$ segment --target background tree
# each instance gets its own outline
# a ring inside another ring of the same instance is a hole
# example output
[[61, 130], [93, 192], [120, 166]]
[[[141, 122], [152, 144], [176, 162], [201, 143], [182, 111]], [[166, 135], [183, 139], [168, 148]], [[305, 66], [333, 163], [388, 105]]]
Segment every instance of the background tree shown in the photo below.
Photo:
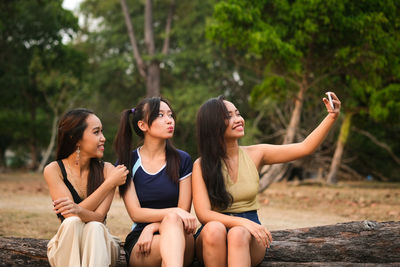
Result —
[[[169, 47], [169, 53], [162, 57], [160, 64], [160, 72], [162, 84], [162, 95], [170, 100], [178, 118], [174, 141], [177, 147], [190, 153], [194, 159], [197, 155], [195, 139], [195, 118], [198, 107], [207, 99], [229, 91], [233, 97], [239, 96], [247, 106], [246, 97], [250, 91], [250, 86], [244, 92], [241, 87], [233, 78], [234, 67], [222, 57], [214, 45], [205, 36], [206, 19], [212, 15], [214, 1], [209, 0], [205, 1], [196, 0], [179, 2], [175, 7], [170, 36]], [[87, 40], [79, 46], [89, 54], [90, 69], [88, 83], [99, 94], [88, 105], [98, 112], [103, 122], [107, 139], [112, 141], [116, 131], [119, 114], [124, 108], [132, 108], [142, 98], [146, 95], [146, 86], [140, 74], [132, 55], [132, 51], [119, 1], [95, 1], [87, 0], [82, 3], [81, 10], [88, 20], [92, 19], [99, 22], [96, 29], [87, 33]], [[135, 29], [135, 36], [140, 49], [144, 45], [143, 2], [132, 0], [127, 2], [130, 9], [131, 19]], [[153, 18], [155, 30], [155, 43], [163, 43], [164, 22], [167, 20], [169, 1], [156, 1], [153, 7]], [[115, 156], [111, 149], [106, 149], [105, 157], [111, 161], [115, 160]]]
[[[208, 27], [209, 36], [229, 53], [242, 68], [249, 68], [264, 75], [263, 81], [255, 87], [252, 94], [256, 106], [258, 102], [264, 103], [264, 98], [283, 103], [291, 99], [294, 106], [290, 108], [290, 115], [283, 138], [283, 144], [299, 141], [296, 137], [304, 101], [314, 99], [306, 94], [317, 94], [320, 99], [325, 91], [335, 91], [344, 102], [343, 113], [346, 117], [344, 125], [349, 125], [350, 117], [358, 107], [357, 102], [348, 101], [348, 97], [359, 93], [353, 94], [355, 84], [370, 81], [370, 77], [379, 69], [384, 69], [383, 58], [388, 59], [398, 55], [398, 47], [395, 43], [396, 37], [392, 38], [387, 44], [391, 49], [385, 52], [384, 44], [387, 39], [379, 39], [398, 32], [398, 23], [393, 23], [399, 10], [398, 4], [394, 1], [361, 1], [356, 2], [344, 0], [340, 1], [280, 1], [268, 0], [250, 1], [227, 0], [216, 4], [213, 20]], [[263, 189], [274, 180], [281, 179], [287, 171], [287, 165], [275, 165], [269, 169], [260, 182]], [[347, 135], [342, 132], [340, 145]], [[356, 88], [367, 94], [367, 88]], [[281, 110], [276, 112], [284, 114]]]
[[37, 80], [33, 79], [30, 67], [35, 54], [48, 55], [53, 53], [62, 46], [62, 36], [71, 34], [78, 28], [77, 20], [70, 11], [64, 10], [61, 6], [62, 0], [24, 1], [17, 0], [15, 1], [1, 1], [0, 6], [0, 86], [1, 90], [0, 120], [2, 139], [9, 142], [2, 142], [1, 152], [3, 158], [5, 150], [9, 147], [13, 147], [15, 152], [19, 151], [23, 154], [29, 151], [30, 169], [37, 168], [40, 156], [40, 147], [48, 141], [48, 107], [44, 98], [38, 87]]

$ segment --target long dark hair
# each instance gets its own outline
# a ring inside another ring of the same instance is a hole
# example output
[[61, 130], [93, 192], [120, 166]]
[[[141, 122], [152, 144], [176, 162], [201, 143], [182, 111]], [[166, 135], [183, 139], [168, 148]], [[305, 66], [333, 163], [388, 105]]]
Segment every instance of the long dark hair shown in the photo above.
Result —
[[212, 207], [222, 210], [226, 209], [232, 204], [233, 200], [232, 196], [226, 189], [221, 169], [222, 165], [222, 161], [226, 161], [226, 146], [224, 138], [224, 134], [227, 127], [227, 122], [229, 119], [229, 114], [223, 101], [224, 100], [223, 96], [218, 96], [220, 97], [210, 99], [201, 106], [197, 114], [197, 120], [196, 124], [198, 149], [201, 159], [200, 163], [203, 177], [206, 185], [210, 201]]
[[[136, 107], [135, 109], [127, 109], [122, 112], [118, 131], [114, 143], [114, 148], [116, 152], [118, 160], [118, 164], [124, 164], [129, 170], [129, 177], [132, 177], [132, 137], [133, 133], [132, 128], [137, 135], [142, 139], [144, 139], [144, 134], [138, 126], [138, 122], [141, 120], [145, 121], [151, 128], [152, 123], [158, 116], [160, 109], [160, 103], [161, 101], [167, 104], [171, 110], [174, 120], [177, 120], [171, 106], [167, 100], [159, 97], [144, 98]], [[166, 166], [167, 174], [174, 183], [178, 183], [179, 177], [179, 172], [180, 160], [179, 153], [173, 145], [170, 139], [166, 139]], [[130, 184], [130, 179], [127, 179], [125, 184], [120, 186], [119, 191], [121, 196], [123, 197]], [[130, 116], [132, 117], [130, 121]]]
[[[59, 123], [57, 139], [57, 145], [56, 160], [61, 160], [66, 158], [77, 150], [77, 143], [82, 139], [84, 131], [87, 127], [86, 119], [87, 119], [89, 115], [94, 114], [91, 110], [80, 108], [76, 108], [78, 109], [73, 109], [64, 114]], [[87, 194], [88, 196], [92, 193], [103, 183], [104, 179], [104, 172], [103, 174], [104, 163], [97, 158], [91, 158], [89, 165], [88, 181], [87, 186]]]

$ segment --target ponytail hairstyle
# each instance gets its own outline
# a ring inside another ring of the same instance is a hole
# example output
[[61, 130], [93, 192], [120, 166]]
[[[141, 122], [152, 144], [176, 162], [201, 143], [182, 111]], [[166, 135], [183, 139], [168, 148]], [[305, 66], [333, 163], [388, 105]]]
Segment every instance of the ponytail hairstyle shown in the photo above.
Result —
[[[127, 109], [122, 112], [118, 131], [114, 143], [114, 148], [117, 154], [118, 164], [123, 164], [128, 168], [129, 172], [128, 178], [132, 178], [132, 170], [133, 166], [132, 161], [132, 148], [133, 150], [132, 140], [133, 130], [142, 140], [145, 138], [144, 134], [137, 124], [140, 120], [145, 121], [150, 128], [155, 119], [157, 119], [160, 111], [160, 102], [162, 101], [168, 105], [172, 112], [172, 116], [176, 121], [176, 118], [171, 106], [167, 100], [159, 97], [144, 98], [134, 109]], [[174, 183], [178, 183], [179, 177], [180, 156], [177, 150], [172, 144], [171, 140], [167, 139], [165, 148], [166, 154], [166, 166], [167, 174]], [[130, 179], [127, 179], [125, 184], [119, 187], [120, 196], [125, 196], [126, 191], [130, 185]]]
[[[77, 143], [82, 139], [84, 131], [87, 127], [86, 121], [89, 116], [94, 114], [91, 110], [80, 108], [76, 108], [78, 109], [73, 109], [64, 114], [59, 123], [57, 138], [57, 145], [56, 160], [61, 160], [66, 158], [77, 150]], [[97, 158], [91, 158], [89, 165], [88, 181], [87, 186], [87, 194], [88, 196], [92, 193], [103, 183], [104, 179], [104, 175], [103, 171], [104, 167], [104, 163]]]
[[223, 101], [224, 100], [223, 96], [218, 96], [220, 97], [210, 99], [201, 106], [197, 114], [197, 119], [196, 126], [198, 150], [201, 158], [200, 165], [210, 201], [212, 207], [220, 210], [224, 210], [232, 204], [233, 198], [230, 193], [226, 190], [224, 179], [221, 169], [222, 165], [222, 161], [225, 161], [227, 157], [226, 147], [224, 135], [228, 125], [229, 115], [228, 111]]

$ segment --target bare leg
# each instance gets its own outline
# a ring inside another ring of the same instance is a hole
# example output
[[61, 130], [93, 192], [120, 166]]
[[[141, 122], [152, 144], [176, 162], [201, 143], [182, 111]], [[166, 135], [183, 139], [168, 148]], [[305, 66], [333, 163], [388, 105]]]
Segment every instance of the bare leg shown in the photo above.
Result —
[[245, 227], [239, 226], [230, 229], [228, 233], [228, 267], [245, 266], [255, 266], [262, 261], [265, 254], [265, 247], [261, 244], [256, 241], [256, 240]]
[[251, 235], [249, 231], [245, 228], [241, 226], [237, 226], [230, 229], [227, 236], [228, 250], [228, 267], [235, 267], [239, 266], [243, 267], [247, 266], [250, 267], [251, 265], [250, 249]]
[[250, 246], [251, 264], [253, 267], [258, 265], [264, 258], [266, 251], [266, 247], [261, 244], [252, 236]]
[[192, 234], [185, 234], [185, 242], [184, 261], [184, 266], [188, 266], [189, 265], [193, 262], [194, 254], [194, 238]]
[[185, 245], [185, 236], [184, 232], [183, 223], [179, 216], [174, 213], [170, 213], [162, 220], [159, 231], [160, 233], [160, 252], [162, 259], [162, 266], [171, 267], [179, 267], [183, 266], [184, 259]]
[[199, 259], [203, 262], [206, 267], [222, 267], [227, 266], [226, 255], [227, 257], [227, 248], [226, 244], [227, 232], [226, 228], [221, 222], [213, 221], [206, 224], [203, 228], [201, 232], [196, 241], [196, 249]]
[[151, 250], [150, 254], [146, 255], [146, 256], [142, 254], [138, 253], [138, 247], [136, 244], [132, 250], [129, 262], [129, 266], [132, 267], [152, 267], [159, 266], [161, 265], [160, 244], [160, 235], [154, 235], [153, 238], [151, 246]]

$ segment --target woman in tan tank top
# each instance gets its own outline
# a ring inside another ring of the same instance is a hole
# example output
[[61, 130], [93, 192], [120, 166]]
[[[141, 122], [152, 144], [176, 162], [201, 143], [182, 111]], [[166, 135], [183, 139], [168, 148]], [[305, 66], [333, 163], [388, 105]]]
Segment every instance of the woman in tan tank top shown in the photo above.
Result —
[[210, 99], [200, 107], [197, 117], [197, 139], [200, 158], [195, 161], [192, 174], [193, 202], [196, 214], [199, 220], [203, 225], [196, 235], [196, 250], [197, 256], [207, 267], [214, 266], [241, 266], [255, 266], [263, 260], [266, 249], [272, 241], [272, 237], [269, 231], [259, 222], [257, 214], [258, 172], [263, 165], [288, 162], [310, 154], [321, 144], [339, 115], [341, 103], [335, 94], [331, 93], [334, 104], [332, 108], [327, 98], [322, 99], [329, 113], [316, 129], [302, 142], [284, 145], [259, 144], [250, 146], [239, 146], [238, 139], [244, 136], [244, 121], [234, 104], [221, 97]]

